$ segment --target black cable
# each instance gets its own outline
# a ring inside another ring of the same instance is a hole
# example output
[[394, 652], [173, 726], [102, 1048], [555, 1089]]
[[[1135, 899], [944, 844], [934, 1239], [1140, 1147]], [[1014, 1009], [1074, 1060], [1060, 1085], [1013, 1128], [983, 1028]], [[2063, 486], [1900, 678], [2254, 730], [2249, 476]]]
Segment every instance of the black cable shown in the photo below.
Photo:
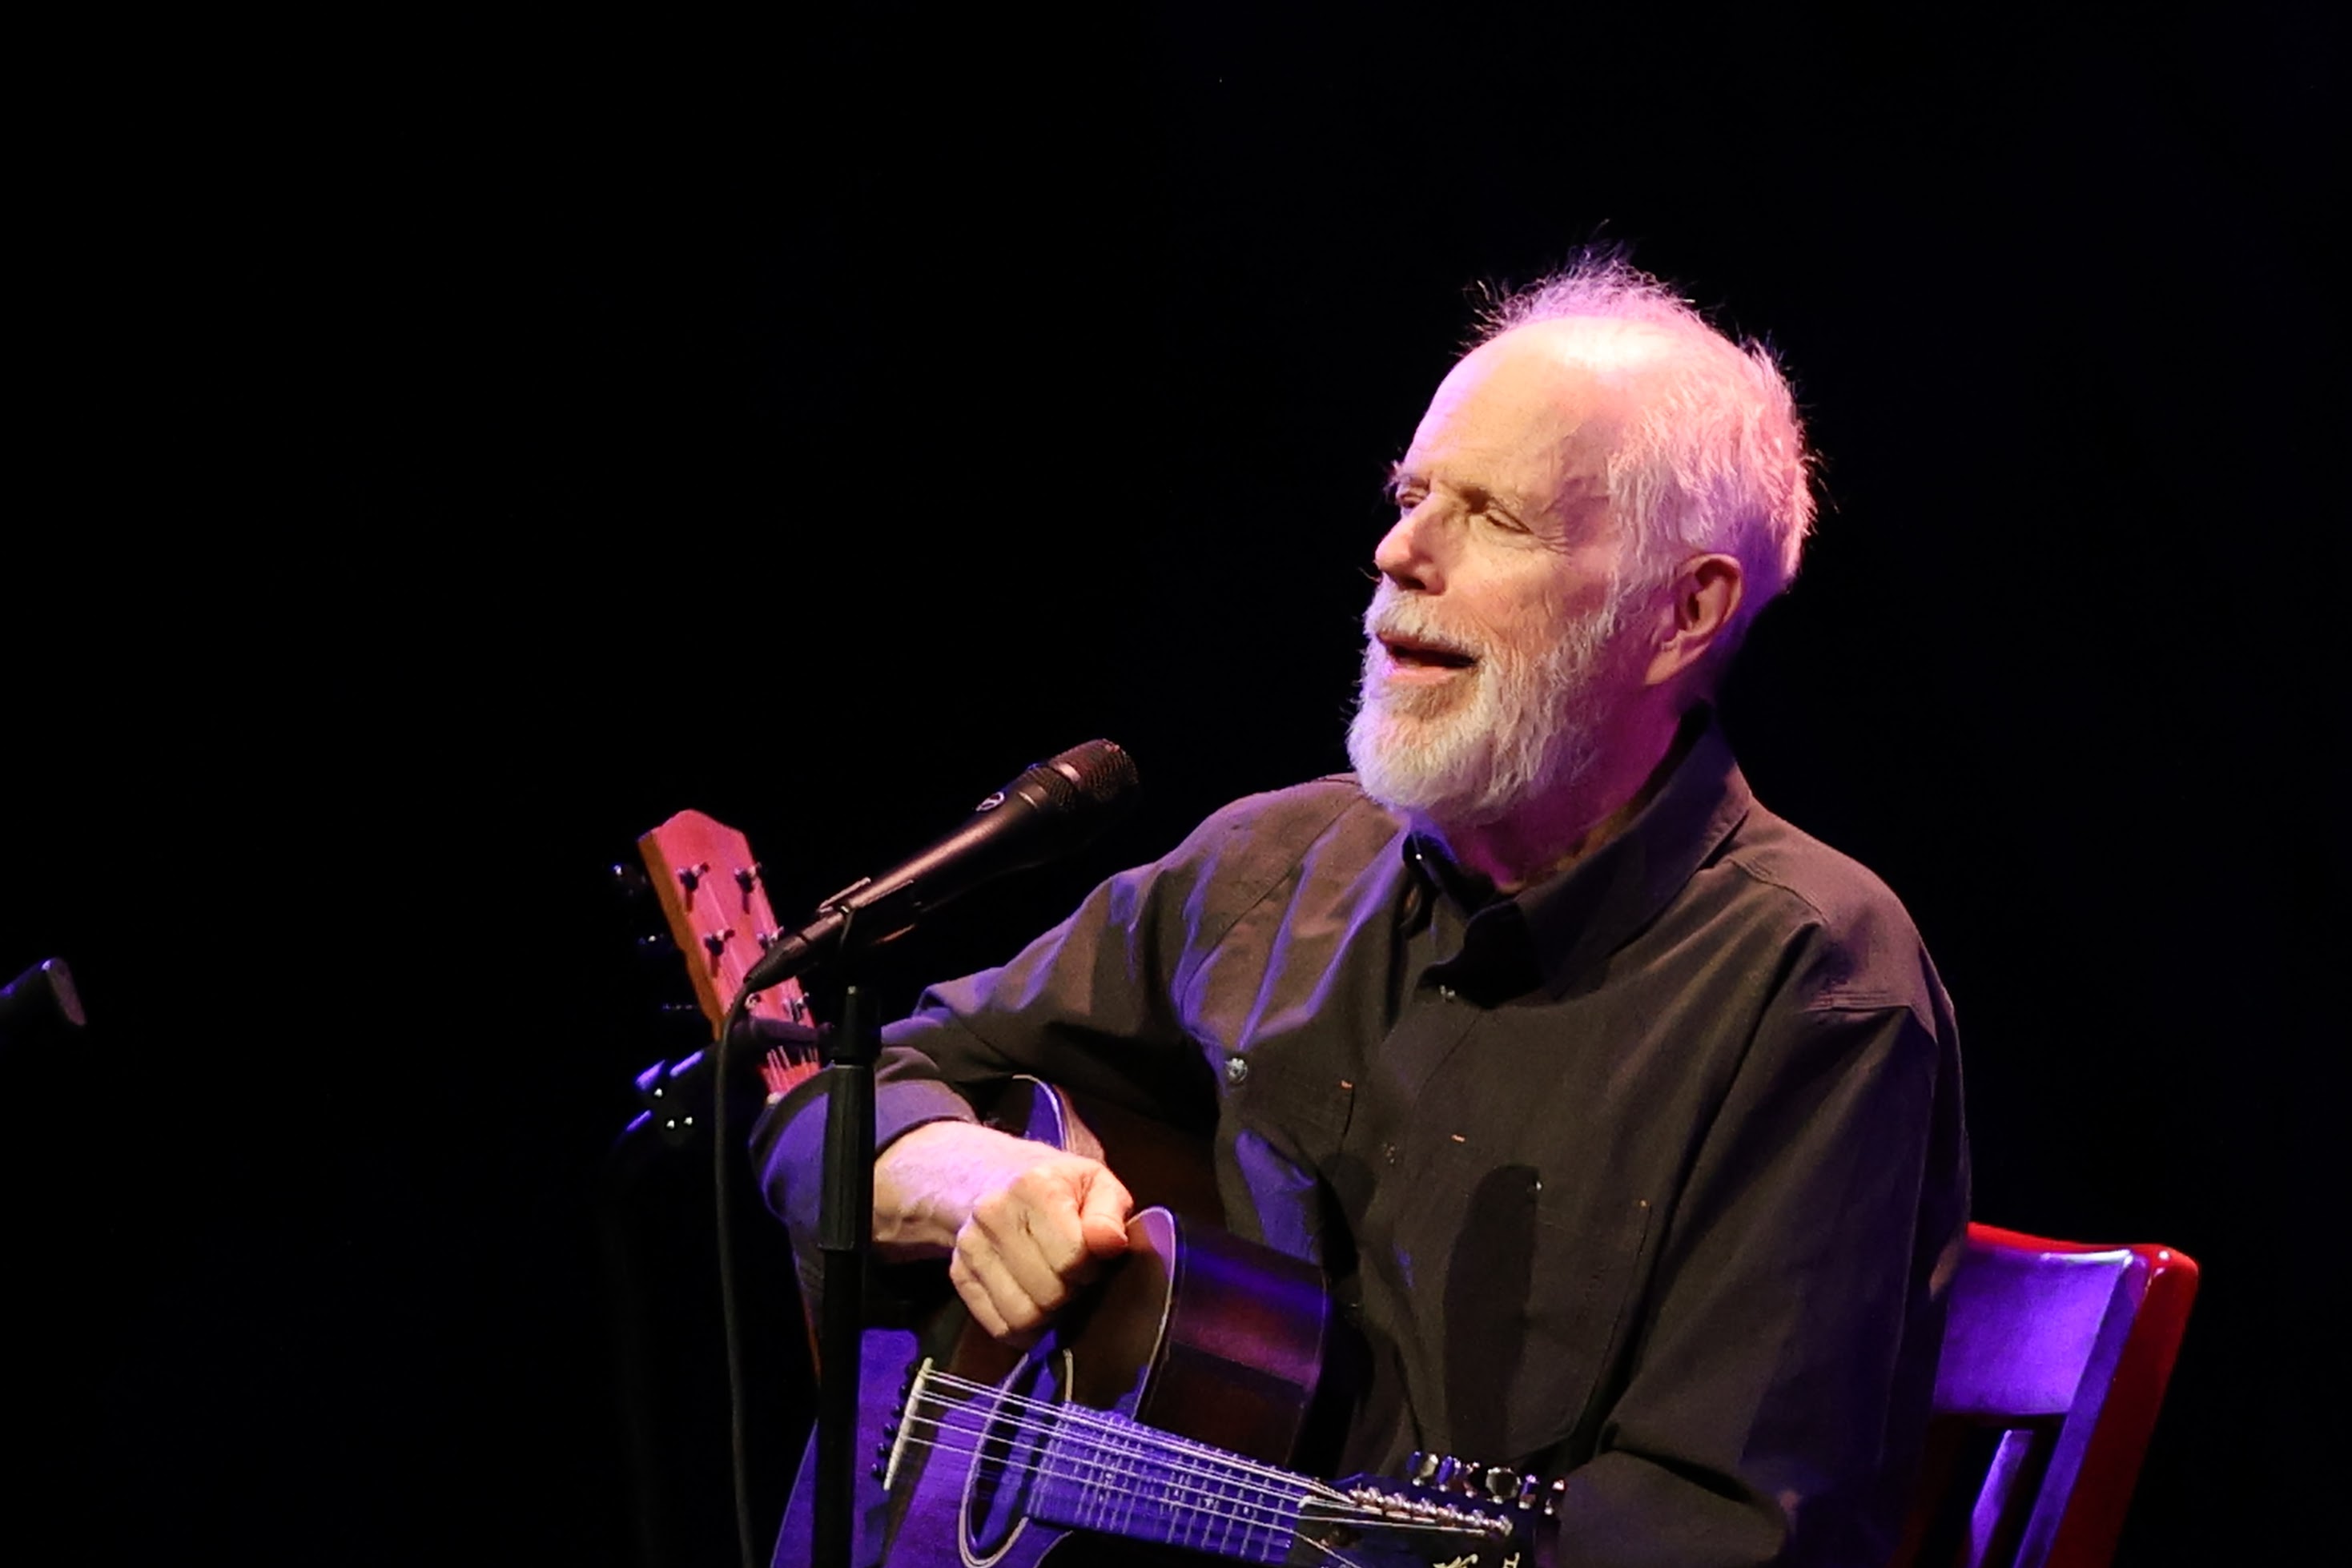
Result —
[[711, 1055], [713, 1092], [710, 1132], [714, 1149], [713, 1175], [719, 1287], [729, 1394], [731, 1476], [740, 1568], [761, 1568], [754, 1552], [750, 1498], [746, 1395], [731, 1230], [730, 1143], [727, 1111], [730, 1079], [729, 1051], [737, 1025], [746, 1016], [749, 991], [736, 995], [718, 1033]]
[[[713, 1102], [710, 1129], [713, 1144], [713, 1200], [717, 1227], [719, 1275], [729, 1394], [730, 1462], [740, 1568], [761, 1568], [755, 1553], [750, 1496], [747, 1403], [731, 1224], [731, 1190], [727, 1108], [730, 1078], [729, 1053], [737, 1026], [746, 1017], [751, 991], [745, 990], [733, 998], [711, 1052]], [[845, 907], [836, 952], [848, 952], [856, 910]]]

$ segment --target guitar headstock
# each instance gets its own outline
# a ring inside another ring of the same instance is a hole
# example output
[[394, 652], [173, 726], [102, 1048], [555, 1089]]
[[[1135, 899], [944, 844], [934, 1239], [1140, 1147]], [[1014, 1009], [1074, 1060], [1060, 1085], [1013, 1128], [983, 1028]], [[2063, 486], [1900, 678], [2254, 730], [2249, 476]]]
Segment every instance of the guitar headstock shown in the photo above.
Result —
[[[717, 1037], [749, 971], [779, 931], [760, 871], [744, 834], [697, 810], [680, 811], [638, 840], [652, 888], [676, 943], [685, 957], [698, 1006]], [[789, 979], [746, 999], [746, 1013], [799, 1026], [812, 1023], [799, 982]], [[760, 1068], [771, 1092], [781, 1093], [814, 1073], [820, 1065], [813, 1052], [794, 1058], [773, 1049]]]

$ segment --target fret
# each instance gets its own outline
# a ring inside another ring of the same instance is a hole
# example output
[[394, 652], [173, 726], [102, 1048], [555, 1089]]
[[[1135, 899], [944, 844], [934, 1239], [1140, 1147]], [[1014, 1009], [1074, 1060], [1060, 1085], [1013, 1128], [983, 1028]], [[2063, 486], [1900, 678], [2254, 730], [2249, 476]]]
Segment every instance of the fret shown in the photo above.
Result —
[[1042, 1474], [1030, 1498], [1032, 1516], [1042, 1523], [1191, 1548], [1248, 1563], [1280, 1563], [1289, 1552], [1309, 1483], [1237, 1456], [1171, 1437], [1107, 1412], [1073, 1413], [1057, 1412], [1046, 1442]]

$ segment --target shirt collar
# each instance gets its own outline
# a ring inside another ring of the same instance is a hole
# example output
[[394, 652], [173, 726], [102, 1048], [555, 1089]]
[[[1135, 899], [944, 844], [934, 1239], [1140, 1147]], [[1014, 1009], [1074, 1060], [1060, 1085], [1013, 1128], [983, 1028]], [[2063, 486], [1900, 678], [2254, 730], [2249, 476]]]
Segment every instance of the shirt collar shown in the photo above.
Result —
[[1433, 837], [1407, 835], [1405, 858], [1443, 895], [1474, 918], [1500, 902], [1517, 907], [1486, 924], [1525, 928], [1526, 957], [1548, 991], [1562, 995], [1654, 918], [1747, 816], [1753, 798], [1710, 708], [1701, 707], [1685, 720], [1685, 753], [1654, 797], [1619, 833], [1549, 880], [1502, 900], [1485, 879], [1454, 864]]

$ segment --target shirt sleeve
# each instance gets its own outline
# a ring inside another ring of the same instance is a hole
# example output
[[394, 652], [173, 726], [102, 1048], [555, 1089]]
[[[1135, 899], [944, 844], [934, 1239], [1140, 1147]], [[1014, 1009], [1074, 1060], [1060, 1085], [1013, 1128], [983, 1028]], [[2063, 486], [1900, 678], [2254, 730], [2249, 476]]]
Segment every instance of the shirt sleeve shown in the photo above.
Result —
[[[1196, 1084], [1202, 1067], [1175, 1016], [1171, 994], [1190, 931], [1202, 914], [1194, 896], [1215, 839], [1215, 818], [1164, 860], [1119, 874], [1097, 887], [1070, 916], [1005, 965], [930, 988], [911, 1016], [885, 1028], [876, 1089], [877, 1152], [917, 1126], [939, 1120], [975, 1120], [996, 1090], [1015, 1075], [1034, 1075], [1067, 1090], [1179, 1124], [1214, 1112]], [[786, 1226], [800, 1258], [814, 1258], [824, 1118], [822, 1075], [768, 1108], [752, 1132], [752, 1157], [766, 1202]]]
[[1770, 1013], [1700, 1146], [1690, 1179], [1665, 1231], [1626, 1383], [1610, 1408], [1594, 1458], [1569, 1474], [1553, 1560], [1562, 1568], [1642, 1563], [1689, 1568], [1874, 1563], [1889, 1557], [1926, 1425], [1949, 1280], [1965, 1236], [1968, 1177], [1954, 1032], [1931, 975], [1932, 1012], [1822, 996]]

